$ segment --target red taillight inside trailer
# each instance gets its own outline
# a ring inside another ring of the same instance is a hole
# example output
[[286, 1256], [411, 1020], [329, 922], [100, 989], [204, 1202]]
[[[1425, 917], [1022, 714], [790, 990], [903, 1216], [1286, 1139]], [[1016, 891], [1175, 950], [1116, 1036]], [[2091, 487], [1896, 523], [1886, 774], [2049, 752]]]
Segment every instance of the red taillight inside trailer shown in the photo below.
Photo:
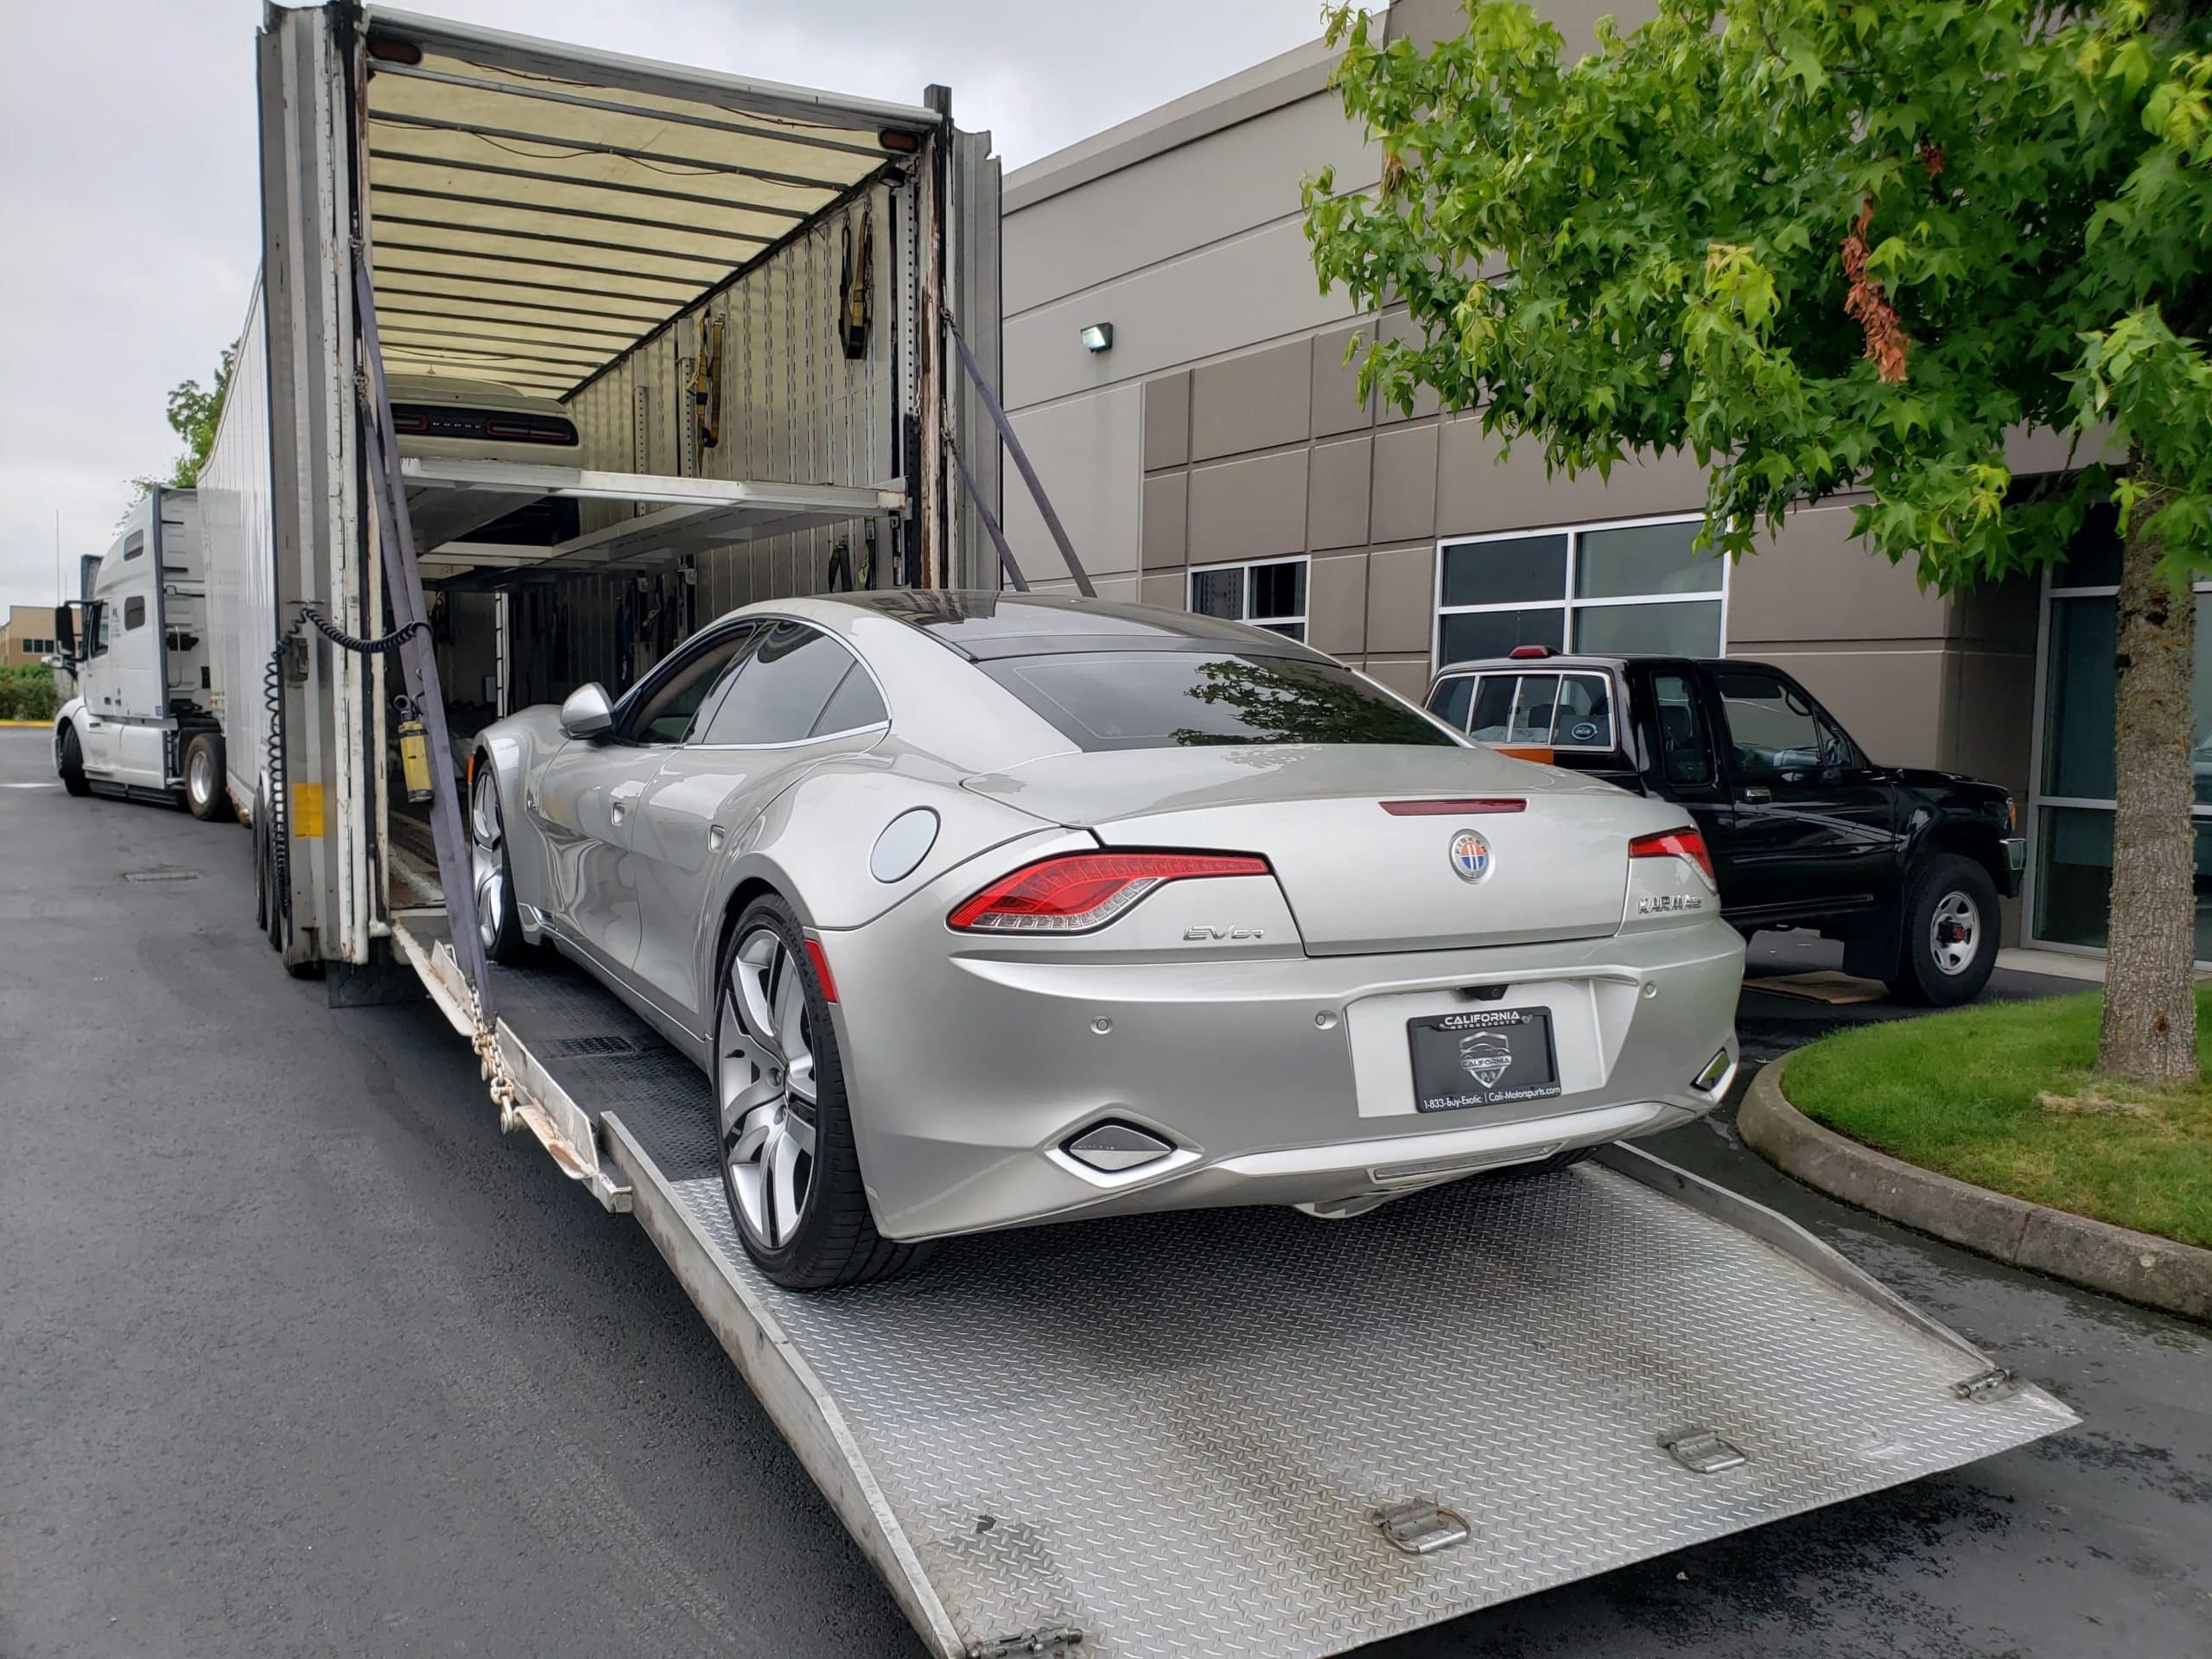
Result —
[[1268, 875], [1272, 872], [1265, 859], [1253, 855], [1161, 852], [1101, 852], [1064, 855], [1042, 860], [1005, 875], [970, 896], [950, 912], [947, 924], [958, 931], [1071, 934], [1092, 931], [1109, 924], [1161, 884], [1177, 880]]
[[1707, 844], [1699, 830], [1685, 828], [1635, 837], [1629, 845], [1630, 858], [1683, 857], [1699, 867], [1707, 881], [1717, 887], [1717, 874]]

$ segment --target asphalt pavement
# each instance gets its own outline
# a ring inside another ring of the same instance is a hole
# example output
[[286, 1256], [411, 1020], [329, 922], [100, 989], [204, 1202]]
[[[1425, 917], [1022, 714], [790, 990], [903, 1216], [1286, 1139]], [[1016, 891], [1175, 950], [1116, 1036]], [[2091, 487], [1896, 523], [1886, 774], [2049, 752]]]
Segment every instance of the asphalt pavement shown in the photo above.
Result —
[[[603, 1212], [524, 1140], [501, 1138], [468, 1050], [427, 1005], [331, 1010], [318, 983], [289, 980], [254, 930], [247, 834], [149, 807], [69, 798], [51, 784], [43, 733], [0, 729], [0, 1656], [918, 1655], [895, 1607], [634, 1224]], [[1741, 1148], [1725, 1115], [1651, 1143], [1656, 1151], [1785, 1211], [2085, 1416], [2082, 1428], [1980, 1465], [1549, 1592], [1368, 1650], [1394, 1659], [1454, 1656], [2212, 1656], [2212, 1332], [1999, 1268], [1809, 1194]], [[1763, 1058], [1837, 1023], [1895, 1014], [1881, 1003], [1838, 1010], [1750, 990], [1741, 1020], [1747, 1052]], [[2018, 976], [1999, 987], [2008, 995], [2069, 988]]]

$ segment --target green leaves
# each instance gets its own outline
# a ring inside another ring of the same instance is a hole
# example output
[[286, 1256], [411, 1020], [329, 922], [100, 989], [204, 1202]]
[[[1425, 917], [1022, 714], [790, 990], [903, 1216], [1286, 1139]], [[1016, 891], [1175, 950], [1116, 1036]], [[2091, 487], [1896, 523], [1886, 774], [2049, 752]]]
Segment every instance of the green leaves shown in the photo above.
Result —
[[[1656, 16], [1626, 35], [1605, 26], [1593, 55], [1563, 62], [1558, 33], [1517, 0], [1471, 0], [1465, 32], [1423, 53], [1344, 7], [1328, 14], [1344, 108], [1398, 164], [1389, 192], [1338, 196], [1330, 175], [1308, 182], [1304, 204], [1318, 278], [1373, 311], [1403, 305], [1412, 327], [1362, 346], [1361, 379], [1402, 409], [1425, 386], [1510, 441], [1535, 441], [1553, 467], [1603, 468], [1638, 450], [1684, 445], [1716, 465], [1707, 505], [1716, 544], [1740, 553], [1791, 504], [1851, 488], [1875, 493], [1859, 517], [1872, 543], [1948, 587], [2056, 556], [2053, 527], [2117, 486], [2101, 469], [2025, 486], [2004, 467], [2005, 431], [2024, 423], [2120, 435], [2158, 481], [2134, 510], [2154, 518], [2174, 560], [2211, 567], [2212, 388], [2200, 340], [2212, 315], [2212, 29], [2169, 0], [2108, 0], [2059, 12], [2022, 0], [1660, 0]], [[1858, 285], [1845, 272], [1846, 239], [1863, 236]]]

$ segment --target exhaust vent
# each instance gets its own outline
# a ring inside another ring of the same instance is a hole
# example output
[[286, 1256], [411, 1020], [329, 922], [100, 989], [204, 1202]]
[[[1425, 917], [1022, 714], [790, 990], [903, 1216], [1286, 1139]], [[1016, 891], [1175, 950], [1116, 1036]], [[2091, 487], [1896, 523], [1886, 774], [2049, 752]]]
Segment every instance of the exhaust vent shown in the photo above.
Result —
[[1174, 1149], [1172, 1144], [1148, 1132], [1122, 1122], [1107, 1122], [1084, 1131], [1064, 1142], [1064, 1150], [1072, 1158], [1104, 1173], [1120, 1173], [1142, 1167], [1168, 1156]]

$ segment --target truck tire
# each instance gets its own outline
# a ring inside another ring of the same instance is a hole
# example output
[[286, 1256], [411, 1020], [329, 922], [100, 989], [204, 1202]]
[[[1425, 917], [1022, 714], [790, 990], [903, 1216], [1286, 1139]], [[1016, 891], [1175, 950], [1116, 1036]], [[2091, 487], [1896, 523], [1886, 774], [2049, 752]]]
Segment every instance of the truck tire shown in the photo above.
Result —
[[185, 804], [194, 817], [207, 822], [226, 822], [233, 815], [228, 793], [223, 741], [219, 733], [203, 732], [193, 734], [187, 745], [183, 760]]
[[1938, 853], [1922, 860], [1910, 874], [1903, 908], [1897, 974], [1886, 982], [1898, 1001], [1929, 1007], [1950, 1007], [1970, 1001], [1982, 991], [1993, 970], [1999, 945], [1998, 897], [1993, 881], [1980, 863], [1964, 855]]
[[513, 966], [527, 961], [531, 953], [519, 918], [495, 773], [488, 756], [480, 756], [471, 791], [469, 816], [472, 866], [480, 933], [486, 956], [495, 963]]
[[792, 1289], [817, 1289], [887, 1279], [907, 1271], [925, 1257], [931, 1247], [887, 1241], [876, 1231], [864, 1191], [830, 1006], [796, 917], [780, 899], [766, 895], [749, 904], [728, 937], [717, 972], [712, 1067], [721, 1142], [720, 1162], [733, 1220], [748, 1256], [772, 1281]]
[[73, 797], [88, 797], [92, 791], [84, 769], [80, 742], [73, 722], [65, 722], [57, 728], [55, 745], [55, 766], [57, 773], [67, 794]]

